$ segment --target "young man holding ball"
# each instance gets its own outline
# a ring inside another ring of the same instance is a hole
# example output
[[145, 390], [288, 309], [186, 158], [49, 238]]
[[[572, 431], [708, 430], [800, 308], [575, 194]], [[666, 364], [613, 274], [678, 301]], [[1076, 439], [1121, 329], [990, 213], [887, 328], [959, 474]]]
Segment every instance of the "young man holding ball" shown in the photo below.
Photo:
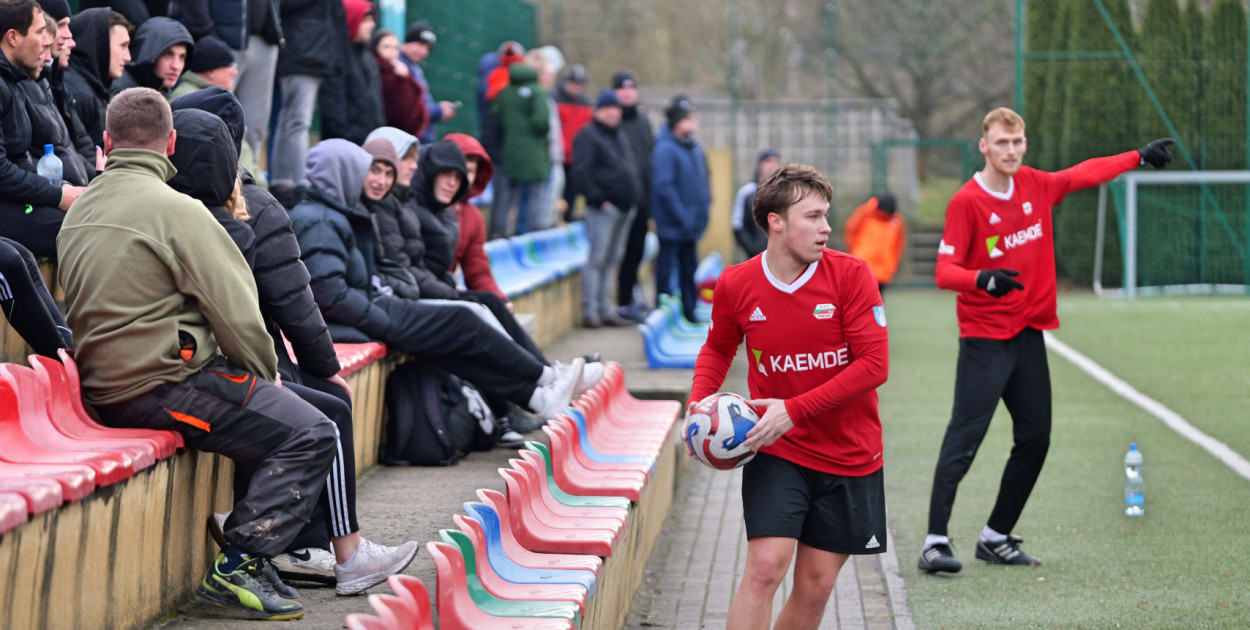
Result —
[[730, 606], [728, 630], [768, 629], [773, 598], [793, 559], [795, 563], [794, 589], [777, 618], [776, 628], [815, 630], [819, 625], [839, 571], [851, 554], [874, 554], [886, 551], [886, 526], [882, 466], [882, 442], [876, 389], [886, 381], [888, 370], [888, 339], [885, 314], [876, 280], [864, 261], [826, 248], [832, 186], [812, 167], [790, 164], [777, 169], [760, 184], [754, 201], [753, 218], [767, 234], [767, 248], [762, 254], [725, 270], [716, 287], [709, 336], [699, 355], [689, 405], [718, 391], [745, 336], [749, 360], [748, 388], [761, 417], [744, 444], [759, 454], [744, 467], [742, 489], [749, 552], [743, 578]]

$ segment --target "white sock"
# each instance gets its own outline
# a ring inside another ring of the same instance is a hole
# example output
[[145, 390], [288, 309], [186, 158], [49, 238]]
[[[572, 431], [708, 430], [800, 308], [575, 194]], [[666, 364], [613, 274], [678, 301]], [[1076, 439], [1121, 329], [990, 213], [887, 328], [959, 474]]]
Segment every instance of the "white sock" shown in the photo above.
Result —
[[543, 386], [536, 387], [529, 401], [528, 406], [531, 412], [537, 413], [541, 412], [546, 405], [550, 394], [547, 388]]
[[991, 543], [1000, 543], [1006, 541], [1008, 535], [999, 533], [987, 525], [984, 527], [980, 536], [981, 540]]
[[540, 387], [551, 384], [555, 379], [555, 372], [553, 368], [549, 366], [544, 366], [541, 374], [537, 382]]
[[925, 539], [924, 547], [925, 549], [940, 544], [949, 545], [949, 537], [944, 535], [928, 534]]

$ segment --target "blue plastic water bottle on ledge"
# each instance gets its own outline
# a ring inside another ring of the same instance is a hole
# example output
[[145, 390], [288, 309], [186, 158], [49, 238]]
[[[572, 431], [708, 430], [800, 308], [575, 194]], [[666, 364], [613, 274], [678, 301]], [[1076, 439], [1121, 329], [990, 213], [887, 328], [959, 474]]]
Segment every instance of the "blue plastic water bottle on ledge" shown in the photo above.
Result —
[[1143, 459], [1136, 443], [1132, 443], [1124, 461], [1126, 479], [1125, 484], [1125, 515], [1132, 517], [1141, 517], [1144, 513], [1144, 484], [1142, 476], [1142, 469]]

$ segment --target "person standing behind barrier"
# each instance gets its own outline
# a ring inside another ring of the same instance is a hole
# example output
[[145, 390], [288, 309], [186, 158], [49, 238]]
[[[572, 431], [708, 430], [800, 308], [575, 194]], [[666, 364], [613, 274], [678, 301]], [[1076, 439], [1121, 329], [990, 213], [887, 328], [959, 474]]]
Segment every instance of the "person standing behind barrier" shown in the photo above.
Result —
[[346, 31], [349, 41], [345, 46], [341, 39], [327, 44], [332, 50], [328, 54], [339, 55], [339, 71], [323, 79], [318, 95], [322, 138], [344, 138], [355, 144], [362, 144], [370, 131], [384, 124], [385, 115], [382, 100], [381, 81], [376, 60], [369, 48], [376, 22], [376, 7], [367, 0], [342, 0], [345, 13]]
[[621, 129], [632, 149], [640, 180], [640, 193], [637, 203], [637, 211], [631, 222], [617, 280], [617, 301], [620, 315], [627, 319], [642, 322], [648, 309], [645, 297], [638, 284], [638, 273], [644, 253], [646, 236], [649, 230], [652, 215], [651, 210], [652, 153], [655, 143], [653, 131], [645, 107], [640, 104], [637, 86], [631, 73], [623, 70], [613, 74], [613, 87], [622, 106], [622, 116]]
[[[593, 102], [586, 92], [587, 75], [584, 66], [577, 64], [572, 66], [564, 76], [556, 90], [554, 96], [559, 117], [563, 148], [565, 175], [571, 173], [572, 168], [573, 140], [579, 131], [592, 120], [593, 112]], [[576, 191], [566, 180], [562, 196], [563, 204], [563, 217], [566, 223], [572, 223], [576, 196]]]
[[582, 276], [583, 325], [588, 328], [630, 325], [629, 321], [620, 317], [611, 295], [611, 282], [623, 254], [629, 225], [641, 192], [641, 185], [636, 162], [629, 144], [620, 128], [621, 106], [614, 90], [604, 89], [599, 94], [592, 122], [580, 131], [574, 141], [573, 173], [570, 181], [585, 198], [587, 207], [586, 226], [590, 252]]
[[767, 235], [755, 222], [753, 216], [753, 207], [758, 184], [781, 165], [780, 155], [774, 150], [766, 149], [759, 154], [754, 179], [741, 187], [736, 194], [733, 206], [732, 225], [736, 241], [749, 259], [761, 254], [767, 248]]
[[425, 86], [415, 78], [409, 65], [400, 59], [399, 38], [389, 30], [379, 29], [373, 35], [370, 47], [377, 61], [382, 90], [385, 116], [387, 125], [401, 129], [415, 136], [419, 136], [429, 124], [429, 114], [426, 108]]
[[176, 141], [169, 105], [156, 90], [136, 87], [117, 94], [107, 110], [105, 135], [106, 169], [84, 192], [58, 238], [59, 278], [65, 290], [69, 324], [76, 332], [83, 393], [105, 425], [179, 431], [189, 447], [224, 455], [255, 471], [246, 495], [239, 496], [223, 530], [228, 544], [200, 583], [198, 594], [209, 601], [267, 619], [298, 618], [305, 612], [296, 592], [280, 582], [269, 558], [283, 551], [307, 520], [331, 466], [336, 433], [332, 421], [277, 383], [277, 357], [257, 307], [258, 296], [247, 262], [229, 236], [198, 201], [172, 190], [165, 182], [176, 173], [169, 159]]
[[553, 96], [556, 78], [554, 67], [542, 48], [527, 52], [527, 61], [538, 70], [538, 82], [543, 94], [546, 98], [549, 114], [549, 129], [547, 137], [550, 164], [547, 177], [543, 184], [543, 194], [537, 209], [531, 211], [529, 226], [530, 231], [544, 230], [555, 226], [558, 216], [558, 203], [563, 197], [566, 186], [565, 158], [562, 126], [557, 104]]
[[906, 228], [904, 218], [896, 212], [896, 200], [893, 194], [886, 192], [869, 200], [857, 208], [847, 220], [844, 230], [845, 251], [866, 261], [879, 283], [879, 290], [883, 291], [892, 281], [906, 246]]
[[[653, 152], [652, 165], [652, 204], [660, 248], [656, 265], [657, 291], [662, 294], [673, 295], [680, 289], [684, 318], [695, 322], [696, 292], [694, 278], [697, 262], [697, 243], [706, 229], [711, 199], [706, 159], [702, 146], [694, 136], [698, 129], [698, 120], [695, 109], [686, 96], [678, 95], [665, 111], [667, 127], [661, 131]], [[675, 265], [678, 273], [677, 286], [673, 286], [673, 271]]]
[[[498, 92], [491, 104], [490, 115], [499, 124], [503, 179], [496, 189], [490, 224], [491, 237], [505, 237], [515, 233], [522, 234], [530, 231], [530, 214], [538, 212], [544, 197], [545, 182], [548, 176], [551, 162], [548, 137], [551, 120], [549, 98], [538, 82], [539, 70], [525, 61], [508, 65], [509, 84]], [[514, 224], [510, 219], [511, 208], [514, 204], [518, 207]]]
[[437, 138], [437, 123], [454, 119], [458, 107], [449, 101], [435, 101], [420, 64], [427, 59], [433, 46], [438, 40], [430, 24], [421, 19], [408, 27], [400, 53], [400, 59], [408, 68], [411, 76], [421, 87], [425, 110], [428, 116], [428, 123], [418, 136], [422, 143], [433, 143]]
[[[340, 0], [288, 0], [280, 3], [280, 19], [285, 35], [285, 43], [279, 52], [276, 72], [281, 103], [269, 164], [270, 189], [274, 197], [288, 209], [292, 208], [301, 200], [308, 185], [305, 170], [305, 161], [309, 148], [309, 131], [323, 78], [342, 71], [338, 56], [327, 49], [331, 42], [338, 42], [343, 36], [346, 20], [343, 4]], [[249, 124], [268, 125], [269, 121], [249, 121]]]

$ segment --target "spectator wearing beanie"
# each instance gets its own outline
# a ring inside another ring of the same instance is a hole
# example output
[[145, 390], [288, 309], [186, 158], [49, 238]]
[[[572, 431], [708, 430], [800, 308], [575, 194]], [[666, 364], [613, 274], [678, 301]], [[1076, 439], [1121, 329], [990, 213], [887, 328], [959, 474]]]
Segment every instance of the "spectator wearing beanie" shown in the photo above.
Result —
[[[696, 246], [707, 226], [711, 198], [706, 159], [703, 148], [694, 136], [698, 129], [696, 110], [685, 95], [678, 95], [665, 110], [666, 128], [662, 129], [653, 151], [651, 200], [660, 248], [656, 265], [657, 292], [673, 296], [680, 288], [684, 317], [695, 322], [695, 300], [694, 274], [696, 266]], [[673, 269], [678, 268], [678, 286], [673, 286]]]
[[452, 120], [456, 113], [456, 106], [447, 101], [435, 101], [420, 64], [428, 58], [432, 48], [437, 42], [437, 37], [429, 23], [423, 20], [418, 20], [408, 27], [400, 53], [400, 59], [407, 67], [412, 77], [421, 86], [425, 108], [429, 121], [422, 134], [417, 134], [420, 142], [426, 145], [438, 139], [436, 124], [442, 121]]
[[618, 315], [615, 302], [611, 298], [611, 289], [616, 267], [624, 251], [624, 242], [641, 190], [636, 161], [629, 144], [620, 130], [621, 107], [614, 90], [604, 88], [597, 100], [592, 122], [579, 131], [573, 142], [573, 159], [570, 183], [586, 200], [586, 227], [590, 250], [587, 265], [583, 268], [582, 299], [584, 327], [595, 328], [605, 324], [623, 326], [631, 323]]
[[612, 86], [622, 106], [621, 133], [625, 136], [633, 151], [640, 179], [641, 190], [637, 206], [637, 211], [630, 226], [617, 280], [617, 296], [620, 314], [626, 318], [641, 322], [649, 309], [642, 291], [638, 289], [638, 270], [642, 261], [646, 237], [651, 219], [650, 195], [651, 185], [651, 156], [654, 145], [654, 134], [645, 109], [639, 102], [638, 89], [633, 75], [628, 70], [620, 70], [613, 75]]
[[228, 45], [217, 36], [207, 35], [196, 42], [196, 55], [188, 67], [189, 72], [183, 75], [182, 79], [169, 95], [171, 101], [183, 96], [214, 85], [233, 92], [238, 70], [234, 56]]

